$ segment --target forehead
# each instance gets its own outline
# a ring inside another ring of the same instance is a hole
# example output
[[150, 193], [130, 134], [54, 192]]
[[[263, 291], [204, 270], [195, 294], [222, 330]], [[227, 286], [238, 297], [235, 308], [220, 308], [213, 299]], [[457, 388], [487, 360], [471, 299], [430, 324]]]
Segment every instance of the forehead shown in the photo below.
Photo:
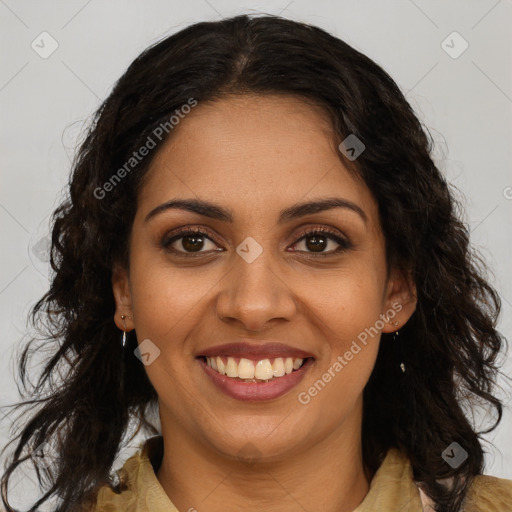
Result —
[[235, 210], [241, 207], [261, 215], [298, 201], [317, 197], [338, 195], [361, 205], [370, 216], [376, 211], [371, 194], [363, 182], [340, 161], [336, 137], [328, 115], [321, 107], [297, 97], [270, 95], [246, 95], [225, 98], [214, 102], [200, 103], [179, 122], [152, 162], [145, 185], [141, 191], [140, 206], [147, 210], [174, 197], [194, 197], [226, 204]]

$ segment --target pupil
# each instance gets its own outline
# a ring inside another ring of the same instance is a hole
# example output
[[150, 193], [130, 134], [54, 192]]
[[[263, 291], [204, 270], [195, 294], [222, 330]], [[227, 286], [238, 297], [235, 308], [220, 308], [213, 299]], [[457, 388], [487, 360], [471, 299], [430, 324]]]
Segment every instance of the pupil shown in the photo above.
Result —
[[188, 251], [193, 251], [191, 252], [197, 251], [201, 249], [204, 243], [204, 240], [202, 235], [189, 235], [185, 237], [184, 237], [182, 241], [182, 244], [184, 248]]
[[306, 239], [306, 245], [308, 249], [314, 252], [322, 252], [322, 251], [326, 246], [326, 237], [322, 236], [312, 235]]

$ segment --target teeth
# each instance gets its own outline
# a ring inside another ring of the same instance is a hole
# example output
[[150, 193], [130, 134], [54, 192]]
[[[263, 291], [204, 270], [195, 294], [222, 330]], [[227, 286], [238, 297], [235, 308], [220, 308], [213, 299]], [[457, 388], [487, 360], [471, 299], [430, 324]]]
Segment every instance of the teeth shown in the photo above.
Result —
[[251, 379], [255, 377], [255, 369], [254, 364], [249, 360], [241, 357], [238, 367], [238, 377], [242, 379]]
[[217, 358], [206, 358], [209, 359], [215, 359], [217, 367], [217, 370], [220, 374], [225, 375], [225, 366], [221, 358], [219, 357], [215, 357]]
[[266, 381], [284, 376], [286, 374], [290, 374], [293, 370], [297, 370], [303, 365], [304, 359], [300, 358], [276, 358], [272, 364], [269, 359], [265, 359], [255, 362], [245, 358], [241, 358], [238, 365], [233, 357], [228, 357], [226, 363], [220, 356], [215, 357], [206, 357], [207, 365], [221, 374], [233, 378], [255, 381], [255, 379], [262, 381]]
[[229, 357], [228, 356], [227, 364], [225, 369], [226, 371], [226, 375], [233, 378], [238, 376], [238, 366], [233, 358]]
[[264, 360], [260, 360], [256, 365], [254, 375], [256, 379], [263, 380], [270, 380], [273, 376], [273, 368], [268, 358]]
[[273, 376], [276, 377], [280, 377], [284, 375], [285, 375], [285, 370], [284, 363], [282, 358], [276, 358], [273, 365]]

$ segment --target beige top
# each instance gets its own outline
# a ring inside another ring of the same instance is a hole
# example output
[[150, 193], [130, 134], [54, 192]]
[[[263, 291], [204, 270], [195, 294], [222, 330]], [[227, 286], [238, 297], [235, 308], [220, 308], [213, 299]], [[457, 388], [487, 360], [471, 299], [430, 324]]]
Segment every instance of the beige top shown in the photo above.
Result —
[[[120, 478], [126, 478], [128, 489], [117, 495], [107, 486], [101, 488], [98, 494], [96, 505], [92, 512], [187, 512], [178, 510], [172, 503], [157, 479], [155, 472], [161, 461], [163, 450], [163, 441], [160, 435], [147, 440], [139, 451], [126, 461], [120, 472]], [[354, 512], [421, 512], [429, 510], [425, 502], [422, 510], [422, 499], [417, 487], [412, 478], [412, 472], [408, 459], [395, 449], [390, 449], [371, 482], [368, 494]], [[471, 488], [464, 507], [463, 512], [512, 512], [512, 480], [500, 479], [488, 476], [477, 476]]]

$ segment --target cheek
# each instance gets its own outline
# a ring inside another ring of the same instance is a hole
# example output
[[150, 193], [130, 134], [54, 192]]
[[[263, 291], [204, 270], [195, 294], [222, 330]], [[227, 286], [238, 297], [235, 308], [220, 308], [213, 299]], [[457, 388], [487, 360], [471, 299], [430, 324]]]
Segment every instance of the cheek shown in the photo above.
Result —
[[[378, 352], [381, 331], [384, 325], [381, 316], [383, 312], [385, 279], [384, 266], [380, 260], [362, 255], [360, 258], [352, 260], [352, 264], [342, 271], [317, 278], [314, 285], [306, 280], [303, 285], [304, 293], [309, 289], [307, 305], [310, 323], [314, 323], [321, 339], [325, 340], [319, 348], [318, 371], [315, 375], [315, 382], [307, 382], [308, 389], [301, 388], [315, 403], [338, 403], [349, 409], [359, 398], [371, 374]], [[334, 417], [340, 414], [339, 409], [330, 410], [321, 414]]]
[[337, 348], [341, 350], [348, 340], [354, 339], [362, 332], [374, 325], [383, 311], [385, 282], [385, 275], [381, 270], [381, 266], [374, 261], [366, 261], [363, 255], [360, 259], [355, 258], [344, 268], [335, 272], [318, 274], [311, 279], [303, 280], [301, 296], [307, 297], [306, 304], [312, 313], [312, 317], [317, 317], [320, 324], [324, 324], [328, 337]]
[[372, 372], [379, 348], [381, 324], [380, 315], [382, 311], [382, 288], [370, 273], [356, 275], [350, 274], [334, 283], [328, 280], [323, 285], [320, 281], [309, 303], [309, 308], [315, 308], [311, 315], [311, 322], [315, 322], [320, 336], [324, 341], [321, 346], [316, 371], [303, 383], [298, 391], [297, 399], [300, 404], [305, 407], [309, 418], [313, 418], [315, 431], [329, 431], [337, 426], [361, 404], [363, 390]]
[[319, 319], [318, 325], [321, 330], [322, 337], [327, 341], [323, 344], [320, 361], [321, 372], [330, 374], [324, 378], [334, 384], [328, 384], [333, 388], [339, 388], [347, 397], [353, 393], [357, 394], [361, 391], [370, 375], [377, 355], [381, 331], [383, 324], [380, 318], [382, 302], [379, 288], [361, 278], [355, 282], [345, 280], [342, 287], [330, 291], [328, 301], [323, 300], [317, 314]]
[[137, 327], [137, 338], [140, 344], [143, 340], [150, 339], [160, 350], [157, 360], [144, 368], [163, 404], [180, 403], [184, 411], [194, 405], [189, 391], [193, 386], [193, 372], [197, 371], [194, 362], [194, 337], [195, 331], [205, 320], [204, 301], [220, 277], [210, 272], [202, 272], [197, 269], [173, 269], [170, 265], [156, 261], [150, 261], [139, 256], [134, 258], [131, 266], [132, 304]]
[[137, 321], [137, 334], [139, 339], [147, 338], [154, 339], [156, 344], [168, 344], [169, 339], [181, 339], [181, 334], [185, 333], [190, 330], [190, 326], [197, 322], [201, 306], [208, 294], [219, 280], [219, 273], [198, 268], [175, 268], [160, 255], [157, 259], [154, 255], [141, 253], [133, 255], [130, 274], [133, 312]]

